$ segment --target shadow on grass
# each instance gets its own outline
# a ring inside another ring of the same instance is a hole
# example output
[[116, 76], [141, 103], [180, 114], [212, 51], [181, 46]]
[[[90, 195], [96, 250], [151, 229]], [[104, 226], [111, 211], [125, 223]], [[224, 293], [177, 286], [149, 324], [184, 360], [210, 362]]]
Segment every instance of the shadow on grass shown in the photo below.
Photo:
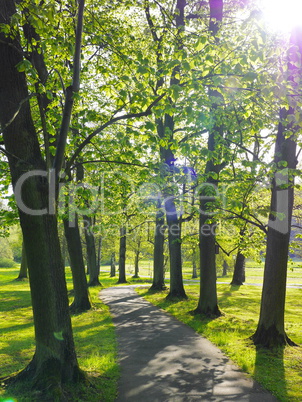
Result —
[[254, 375], [255, 381], [260, 381], [264, 388], [270, 389], [272, 378], [276, 378], [279, 380], [276, 384], [276, 390], [274, 390], [274, 394], [283, 401], [288, 401], [287, 385], [285, 377], [284, 358], [284, 347], [281, 347], [272, 351], [262, 348], [256, 348], [256, 354]]

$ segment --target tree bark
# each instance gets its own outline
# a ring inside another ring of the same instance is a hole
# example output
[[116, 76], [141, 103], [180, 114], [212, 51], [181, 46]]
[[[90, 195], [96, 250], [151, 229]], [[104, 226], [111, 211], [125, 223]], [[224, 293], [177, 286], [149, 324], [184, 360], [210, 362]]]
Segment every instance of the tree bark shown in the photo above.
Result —
[[102, 286], [99, 280], [99, 267], [97, 263], [95, 240], [94, 235], [91, 230], [92, 226], [92, 221], [91, 217], [87, 216], [83, 216], [84, 222], [84, 228], [86, 244], [86, 248], [87, 254], [86, 254], [88, 270], [89, 274], [89, 279], [88, 286]]
[[174, 197], [169, 196], [165, 198], [165, 204], [166, 216], [168, 231], [169, 252], [170, 258], [170, 289], [168, 294], [167, 299], [186, 299], [187, 297], [183, 286], [182, 267], [181, 242], [180, 223], [175, 206]]
[[197, 268], [196, 259], [194, 253], [195, 255], [195, 250], [192, 257], [192, 265], [193, 269], [192, 272], [192, 279], [196, 279], [198, 277], [197, 272]]
[[245, 281], [245, 256], [241, 253], [240, 249], [237, 254], [234, 268], [233, 277], [231, 283], [231, 285], [235, 285], [238, 286], [243, 285], [243, 284]]
[[24, 242], [22, 244], [22, 253], [20, 269], [19, 274], [17, 278], [17, 280], [23, 281], [21, 280], [26, 279], [28, 278], [27, 271], [28, 273], [28, 267], [27, 262], [25, 249]]
[[139, 261], [140, 251], [138, 248], [136, 251], [135, 249], [135, 254], [134, 265], [135, 271], [133, 277], [134, 278], [139, 278]]
[[110, 273], [110, 277], [115, 277], [116, 273], [115, 257], [115, 254], [114, 251], [111, 255], [111, 260]]
[[101, 235], [98, 239], [97, 257], [97, 265], [99, 273], [100, 273], [101, 262], [102, 252], [102, 237]]
[[159, 199], [157, 203], [156, 224], [154, 238], [153, 266], [153, 280], [152, 285], [150, 288], [151, 291], [161, 291], [166, 289], [164, 278], [164, 233], [165, 229], [164, 224], [164, 212], [162, 208], [161, 200]]
[[[57, 226], [56, 214], [50, 215], [47, 210], [50, 197], [48, 179], [46, 175], [32, 175], [33, 170], [45, 171], [45, 164], [41, 154], [37, 135], [32, 118], [29, 102], [29, 97], [25, 75], [17, 71], [16, 65], [22, 61], [21, 51], [17, 36], [7, 38], [0, 31], [0, 123], [2, 128], [5, 147], [8, 156], [12, 182], [19, 210], [20, 222], [22, 230], [28, 266], [35, 329], [36, 349], [33, 359], [16, 379], [32, 380], [35, 388], [51, 391], [62, 396], [61, 384], [68, 381], [77, 381], [82, 375], [78, 366], [74, 344], [69, 310], [66, 284]], [[10, 24], [10, 19], [16, 12], [14, 0], [3, 0], [1, 4], [0, 23]], [[28, 176], [22, 186], [18, 186], [18, 180], [28, 171]]]
[[78, 223], [78, 216], [76, 215], [72, 226], [70, 226], [68, 219], [64, 219], [64, 229], [70, 260], [74, 290], [74, 299], [69, 309], [73, 312], [80, 312], [88, 310], [92, 307], [89, 300], [89, 296], [85, 271], [85, 267], [83, 258], [82, 247]]
[[125, 264], [126, 260], [126, 227], [121, 227], [120, 230], [120, 237], [119, 256], [119, 276], [118, 283], [127, 283], [126, 276], [126, 268]]
[[222, 275], [225, 276], [227, 275], [227, 272], [229, 268], [228, 264], [225, 259], [223, 262], [223, 270]]

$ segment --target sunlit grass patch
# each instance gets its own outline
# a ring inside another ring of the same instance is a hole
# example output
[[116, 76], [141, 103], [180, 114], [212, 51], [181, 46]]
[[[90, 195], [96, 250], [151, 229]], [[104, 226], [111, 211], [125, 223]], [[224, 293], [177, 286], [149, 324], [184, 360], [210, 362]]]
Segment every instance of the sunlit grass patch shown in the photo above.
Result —
[[[74, 338], [80, 367], [87, 373], [90, 386], [81, 385], [74, 387], [67, 387], [65, 392], [68, 400], [75, 401], [115, 401], [117, 389], [117, 379], [119, 375], [119, 369], [117, 363], [115, 333], [108, 307], [104, 305], [98, 297], [100, 287], [90, 288], [90, 295], [93, 306], [91, 310], [81, 314], [72, 316]], [[35, 348], [33, 322], [28, 281], [13, 281], [18, 275], [18, 269], [8, 269], [0, 269], [0, 292], [5, 296], [1, 300], [0, 323], [0, 377], [6, 377], [25, 368], [33, 356]], [[8, 400], [29, 401], [38, 400], [38, 395], [34, 395], [31, 391], [24, 386], [6, 390], [0, 385], [0, 400]], [[67, 271], [67, 282], [68, 290], [72, 289], [72, 281], [69, 268]], [[106, 279], [102, 285], [110, 286], [114, 280]]]
[[[218, 284], [218, 298], [220, 308], [224, 314], [215, 320], [191, 314], [197, 306], [199, 291], [199, 284], [185, 286], [188, 300], [176, 302], [167, 301], [165, 297], [168, 291], [159, 293], [152, 293], [138, 287], [137, 292], [154, 304], [170, 313], [183, 322], [190, 326], [199, 333], [207, 338], [215, 344], [243, 370], [251, 375], [279, 399], [284, 402], [293, 401], [297, 402], [302, 400], [302, 351], [300, 347], [288, 347], [272, 352], [263, 350], [257, 351], [249, 338], [255, 330], [258, 322], [261, 296], [261, 287], [255, 286], [246, 286], [236, 287], [224, 284]], [[293, 341], [302, 345], [302, 322], [301, 318], [302, 304], [302, 289], [287, 289], [287, 296], [285, 320], [287, 333]]]

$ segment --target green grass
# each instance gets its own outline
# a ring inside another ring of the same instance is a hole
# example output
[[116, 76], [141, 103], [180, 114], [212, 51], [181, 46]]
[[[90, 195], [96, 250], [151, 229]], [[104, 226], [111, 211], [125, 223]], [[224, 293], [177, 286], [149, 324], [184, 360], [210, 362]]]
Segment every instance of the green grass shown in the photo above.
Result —
[[[257, 351], [252, 343], [248, 339], [255, 331], [259, 315], [261, 288], [254, 286], [233, 287], [229, 285], [219, 284], [218, 289], [219, 305], [224, 314], [221, 318], [213, 319], [202, 318], [189, 313], [197, 307], [198, 295], [198, 284], [194, 285], [190, 284], [186, 289], [188, 300], [179, 302], [165, 301], [166, 292], [151, 293], [143, 289], [137, 289], [138, 293], [157, 306], [164, 309], [181, 321], [192, 327], [196, 331], [206, 337], [224, 351], [238, 366], [251, 375], [278, 398], [282, 401], [293, 401], [297, 402], [302, 400], [302, 351], [300, 347], [287, 347], [274, 352]], [[302, 304], [302, 289], [287, 289], [286, 316], [286, 330], [291, 339], [302, 346], [302, 322], [301, 318]]]
[[[68, 399], [74, 401], [114, 401], [117, 390], [117, 380], [119, 376], [119, 368], [117, 362], [115, 333], [108, 307], [103, 304], [98, 298], [99, 288], [91, 288], [90, 292], [93, 308], [89, 311], [72, 317], [74, 336], [77, 353], [80, 367], [87, 373], [91, 386], [87, 387], [82, 386], [67, 388]], [[1, 300], [0, 323], [0, 377], [5, 377], [21, 370], [30, 362], [35, 350], [34, 333], [29, 286], [28, 281], [13, 281], [18, 275], [18, 268], [0, 268], [0, 284]], [[29, 390], [24, 388], [6, 389], [0, 383], [0, 401], [33, 401], [39, 399]], [[102, 285], [111, 286], [117, 279], [106, 279], [101, 277]], [[67, 269], [67, 277], [68, 289], [72, 288], [70, 271]]]
[[[263, 280], [264, 263], [257, 263], [251, 260], [247, 260], [246, 265], [246, 283], [252, 283], [261, 284]], [[294, 261], [289, 263], [288, 272], [288, 284], [295, 284], [299, 283], [302, 284], [302, 261]], [[141, 260], [139, 266], [139, 274], [142, 279], [147, 279], [151, 280], [153, 272], [153, 264], [151, 260]], [[192, 268], [191, 263], [188, 261], [183, 264], [183, 277], [185, 281], [192, 279]], [[232, 278], [232, 272], [229, 272], [227, 276], [221, 276], [221, 267], [218, 270], [218, 282], [226, 282], [230, 283]], [[126, 271], [127, 279], [131, 280], [132, 275], [134, 275], [134, 268], [133, 264], [126, 264]], [[110, 271], [110, 266], [102, 266], [101, 270], [108, 272]], [[169, 272], [166, 272], [166, 281], [169, 282], [170, 275]], [[232, 271], [232, 266], [229, 270]]]
[[[253, 286], [232, 287], [225, 284], [218, 284], [219, 305], [225, 315], [215, 320], [201, 319], [188, 313], [197, 306], [199, 283], [192, 282], [185, 287], [189, 298], [186, 302], [166, 302], [165, 297], [166, 293], [150, 294], [143, 289], [137, 290], [152, 302], [175, 316], [212, 341], [245, 371], [253, 376], [282, 401], [302, 401], [302, 352], [300, 348], [288, 348], [272, 353], [257, 351], [247, 339], [256, 328], [259, 312], [261, 288]], [[117, 380], [119, 376], [119, 370], [116, 359], [116, 347], [115, 332], [108, 309], [98, 298], [99, 288], [91, 288], [90, 293], [94, 308], [88, 312], [72, 317], [75, 341], [80, 367], [88, 373], [91, 387], [79, 386], [68, 390], [69, 401], [114, 401], [117, 389]], [[26, 367], [33, 355], [35, 346], [29, 286], [27, 281], [13, 281], [18, 275], [18, 268], [0, 268], [0, 290], [1, 294], [0, 329], [0, 377], [8, 376]], [[286, 329], [289, 336], [297, 343], [302, 345], [302, 324], [301, 319], [302, 289], [287, 289]], [[39, 400], [28, 390], [23, 388], [7, 391], [0, 385], [0, 400], [29, 401]], [[247, 281], [251, 283], [261, 283], [263, 274], [263, 266], [248, 262], [247, 269]], [[150, 279], [142, 277], [149, 274], [149, 261], [141, 265], [141, 279], [132, 279], [131, 265], [127, 273], [128, 282], [134, 284], [150, 283]], [[289, 269], [289, 281], [293, 280], [293, 283], [302, 283], [302, 270], [300, 262], [293, 271]], [[109, 278], [108, 272], [102, 272], [100, 278], [102, 285], [106, 287], [116, 285], [117, 277]], [[72, 289], [72, 282], [69, 269], [67, 269], [67, 280], [68, 290]], [[191, 279], [191, 268], [186, 266], [184, 278]], [[231, 275], [217, 279], [222, 282], [229, 282]], [[109, 271], [109, 267], [101, 268]]]

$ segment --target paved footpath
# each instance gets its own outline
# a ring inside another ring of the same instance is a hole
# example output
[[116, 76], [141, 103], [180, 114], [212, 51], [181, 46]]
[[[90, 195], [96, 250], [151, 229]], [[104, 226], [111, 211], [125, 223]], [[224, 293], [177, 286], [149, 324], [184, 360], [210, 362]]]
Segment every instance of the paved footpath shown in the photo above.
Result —
[[119, 360], [121, 368], [121, 376], [118, 389], [119, 393], [117, 401], [148, 402], [233, 401], [243, 401], [258, 402], [277, 401], [277, 399], [261, 388], [259, 384], [246, 377], [224, 354], [209, 341], [197, 334], [194, 330], [152, 305], [136, 293], [133, 286], [106, 288], [101, 291], [101, 298], [110, 308], [116, 328]]

